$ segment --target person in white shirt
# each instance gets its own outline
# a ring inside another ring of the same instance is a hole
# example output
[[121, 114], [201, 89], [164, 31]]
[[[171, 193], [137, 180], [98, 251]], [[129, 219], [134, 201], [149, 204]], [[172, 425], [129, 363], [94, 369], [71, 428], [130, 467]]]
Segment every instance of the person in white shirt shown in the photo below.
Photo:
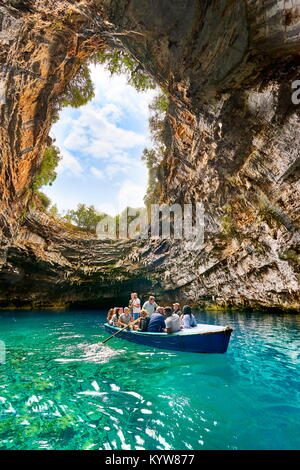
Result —
[[180, 322], [180, 318], [178, 314], [174, 313], [173, 312], [171, 307], [165, 307], [164, 311], [165, 317], [166, 332], [170, 334], [175, 332], [180, 331], [181, 327]]
[[131, 297], [131, 304], [133, 320], [135, 320], [140, 317], [141, 304], [140, 300], [138, 297], [137, 293], [133, 293]]
[[185, 328], [189, 329], [197, 326], [197, 323], [195, 318], [190, 307], [188, 306], [184, 306], [182, 310], [182, 327]]
[[143, 305], [143, 309], [145, 309], [148, 313], [149, 316], [153, 315], [156, 310], [157, 306], [158, 306], [155, 301], [155, 297], [154, 296], [150, 296], [148, 301], [146, 301]]

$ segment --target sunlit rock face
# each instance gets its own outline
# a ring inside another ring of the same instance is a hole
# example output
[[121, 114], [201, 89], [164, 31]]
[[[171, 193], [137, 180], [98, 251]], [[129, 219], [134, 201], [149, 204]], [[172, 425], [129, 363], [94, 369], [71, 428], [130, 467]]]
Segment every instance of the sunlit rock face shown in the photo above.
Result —
[[[88, 303], [95, 305], [106, 295], [110, 302], [135, 289], [146, 295], [151, 292], [201, 305], [272, 307], [299, 309], [299, 105], [292, 101], [292, 82], [300, 79], [299, 60], [300, 32], [300, 1], [227, 0], [129, 1], [5, 1], [0, 3], [0, 169], [1, 195], [0, 222], [2, 229], [1, 249], [0, 306], [52, 307]], [[206, 240], [201, 250], [189, 252], [184, 241], [121, 242], [109, 244], [75, 234], [41, 214], [27, 211], [27, 189], [38, 165], [41, 154], [47, 142], [55, 100], [82, 63], [92, 52], [108, 44], [125, 46], [170, 94], [168, 149], [161, 177], [161, 198], [165, 203], [203, 201], [205, 208]]]

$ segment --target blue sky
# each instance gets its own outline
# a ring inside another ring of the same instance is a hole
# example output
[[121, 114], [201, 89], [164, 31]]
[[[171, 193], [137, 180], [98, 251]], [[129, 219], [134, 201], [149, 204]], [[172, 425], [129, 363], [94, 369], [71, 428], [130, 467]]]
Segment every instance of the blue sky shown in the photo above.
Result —
[[53, 204], [57, 204], [60, 213], [76, 207], [78, 203], [93, 204], [99, 211], [103, 211], [115, 215], [128, 205], [136, 207], [143, 205], [143, 199], [147, 185], [147, 170], [141, 159], [141, 154], [145, 146], [151, 146], [148, 124], [149, 111], [148, 106], [158, 91], [151, 90], [140, 94], [132, 87], [128, 85], [125, 76], [113, 76], [101, 66], [91, 66], [91, 73], [95, 88], [95, 98], [88, 104], [78, 109], [66, 108], [61, 111], [59, 121], [53, 125], [50, 135], [56, 139], [55, 145], [59, 147], [62, 155], [62, 159], [57, 169], [58, 176], [52, 186], [43, 187], [43, 191], [49, 196]]

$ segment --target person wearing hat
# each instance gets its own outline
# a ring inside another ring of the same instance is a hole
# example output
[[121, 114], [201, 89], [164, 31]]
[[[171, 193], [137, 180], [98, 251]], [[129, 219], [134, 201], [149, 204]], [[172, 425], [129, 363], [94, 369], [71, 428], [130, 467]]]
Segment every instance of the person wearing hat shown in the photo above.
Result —
[[178, 303], [174, 303], [173, 306], [173, 313], [177, 314], [177, 315], [181, 316], [182, 314], [180, 307], [180, 304]]

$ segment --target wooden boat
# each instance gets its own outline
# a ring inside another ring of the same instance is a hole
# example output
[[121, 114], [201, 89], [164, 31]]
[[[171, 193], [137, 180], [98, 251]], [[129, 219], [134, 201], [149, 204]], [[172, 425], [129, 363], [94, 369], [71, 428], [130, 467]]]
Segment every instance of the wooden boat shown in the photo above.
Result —
[[[201, 324], [198, 323], [196, 327], [189, 329], [183, 329], [178, 332], [172, 334], [164, 333], [142, 332], [126, 329], [115, 336], [138, 344], [170, 350], [203, 353], [225, 353], [227, 350], [232, 330], [232, 328], [228, 326], [224, 327], [220, 326]], [[105, 323], [104, 325], [106, 330], [112, 334], [120, 331], [120, 328]]]

